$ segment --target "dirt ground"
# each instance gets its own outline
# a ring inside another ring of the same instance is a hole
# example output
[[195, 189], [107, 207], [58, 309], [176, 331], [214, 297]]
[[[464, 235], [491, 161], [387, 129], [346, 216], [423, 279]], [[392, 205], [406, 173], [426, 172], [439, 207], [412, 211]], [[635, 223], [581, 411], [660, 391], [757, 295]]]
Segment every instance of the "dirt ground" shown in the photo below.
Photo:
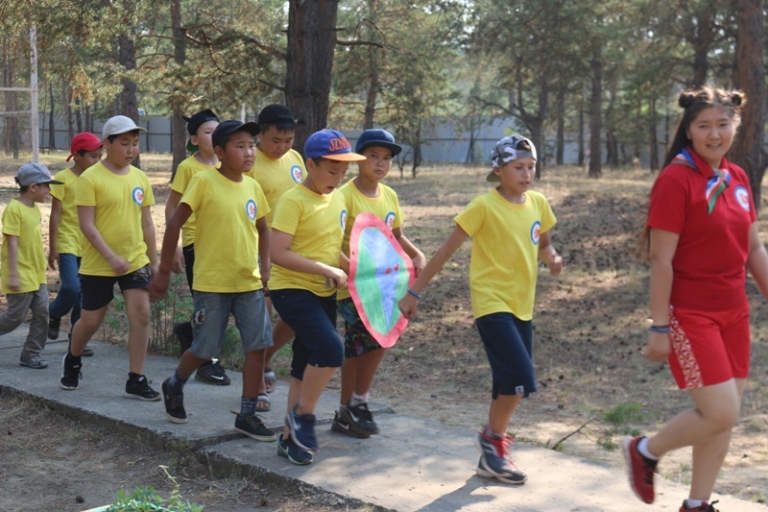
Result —
[[[558, 449], [568, 454], [622, 466], [618, 443], [625, 434], [639, 432], [651, 433], [691, 404], [685, 393], [677, 391], [666, 365], [649, 363], [639, 353], [647, 335], [647, 268], [635, 256], [653, 176], [642, 170], [606, 171], [600, 180], [587, 179], [584, 170], [569, 167], [546, 169], [535, 187], [549, 198], [558, 220], [552, 238], [567, 265], [557, 280], [541, 269], [535, 311], [535, 361], [540, 390], [518, 408], [509, 430], [520, 441]], [[166, 453], [156, 453], [118, 435], [78, 425], [51, 412], [7, 396], [0, 396], [2, 436], [0, 468], [0, 510], [81, 510], [104, 503], [75, 504], [77, 489], [104, 489], [105, 504], [117, 489], [150, 485], [168, 494], [174, 485], [159, 466], [166, 465], [179, 484], [181, 495], [212, 510], [252, 510], [264, 491], [247, 482], [213, 480], [194, 462]], [[471, 241], [466, 243], [427, 288], [416, 318], [382, 363], [373, 392], [373, 400], [390, 404], [397, 412], [433, 417], [447, 424], [474, 427], [484, 423], [488, 411], [490, 377], [487, 362], [473, 324], [468, 289], [468, 269]], [[765, 322], [768, 306], [752, 281], [747, 284], [752, 307], [753, 341], [752, 374], [730, 450], [715, 490], [764, 503], [768, 494], [768, 333]], [[385, 182], [397, 191], [406, 217], [404, 231], [429, 257], [452, 229], [452, 218], [475, 196], [488, 190], [485, 168], [472, 169], [439, 167], [423, 169], [417, 179], [401, 178], [395, 168]], [[170, 159], [163, 155], [142, 155], [142, 166], [150, 175], [159, 205], [153, 208], [160, 243], [163, 231], [163, 202], [167, 199]], [[690, 452], [682, 450], [666, 457], [659, 467], [663, 477], [683, 483], [690, 481]], [[308, 506], [302, 491], [268, 489], [268, 510], [303, 510]], [[13, 187], [12, 175], [21, 163], [0, 159], [0, 187]], [[359, 510], [359, 504], [313, 502], [312, 510]], [[64, 168], [64, 155], [44, 155], [41, 160], [55, 171]], [[761, 218], [762, 237], [768, 241], [768, 225], [764, 214]], [[49, 271], [50, 290], [57, 290], [56, 274]], [[0, 210], [13, 194], [0, 193]], [[48, 205], [41, 205], [46, 234]], [[330, 386], [338, 388], [338, 374]], [[28, 475], [37, 475], [32, 486]]]

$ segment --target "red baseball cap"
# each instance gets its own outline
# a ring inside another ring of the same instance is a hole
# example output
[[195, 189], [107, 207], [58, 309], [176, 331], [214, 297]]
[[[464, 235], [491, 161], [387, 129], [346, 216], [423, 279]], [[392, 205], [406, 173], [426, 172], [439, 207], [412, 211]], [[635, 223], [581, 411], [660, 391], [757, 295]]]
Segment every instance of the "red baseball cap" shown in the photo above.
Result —
[[103, 146], [102, 142], [97, 135], [90, 132], [81, 132], [72, 139], [70, 146], [71, 153], [65, 161], [68, 161], [78, 152], [82, 150], [89, 151], [94, 151]]

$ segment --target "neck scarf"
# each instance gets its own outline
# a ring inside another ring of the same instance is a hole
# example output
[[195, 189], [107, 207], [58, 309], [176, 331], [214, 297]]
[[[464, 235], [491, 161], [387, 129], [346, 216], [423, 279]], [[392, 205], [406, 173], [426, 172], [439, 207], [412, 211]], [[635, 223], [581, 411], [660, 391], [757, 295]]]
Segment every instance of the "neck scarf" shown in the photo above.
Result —
[[[703, 169], [698, 166], [692, 152], [685, 148], [673, 159], [672, 163], [681, 164], [689, 167], [699, 172], [706, 177], [709, 175], [705, 190], [705, 197], [708, 203], [708, 214], [712, 213], [717, 199], [727, 187], [730, 184], [731, 176], [727, 169], [718, 169], [710, 165], [707, 166]], [[711, 169], [711, 174], [707, 171]]]

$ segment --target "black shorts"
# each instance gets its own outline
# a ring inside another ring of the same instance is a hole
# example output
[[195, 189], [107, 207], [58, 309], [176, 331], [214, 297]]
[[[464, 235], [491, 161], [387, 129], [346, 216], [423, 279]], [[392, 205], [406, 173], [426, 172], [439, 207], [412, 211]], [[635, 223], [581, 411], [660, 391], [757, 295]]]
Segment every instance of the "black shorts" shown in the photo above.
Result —
[[512, 314], [499, 312], [483, 316], [476, 319], [476, 324], [488, 358], [492, 373], [492, 398], [496, 399], [500, 395], [522, 395], [526, 397], [537, 390], [535, 375], [532, 358], [533, 338], [532, 321], [524, 321], [519, 319]]
[[182, 248], [182, 253], [184, 258], [185, 264], [185, 272], [190, 291], [192, 292], [193, 280], [193, 271], [195, 259], [194, 248], [194, 244], [190, 244]]
[[81, 310], [97, 311], [110, 303], [114, 296], [114, 286], [116, 282], [120, 288], [121, 292], [130, 289], [148, 289], [150, 282], [150, 270], [148, 265], [131, 273], [120, 276], [103, 276], [79, 275], [81, 285], [82, 297]]

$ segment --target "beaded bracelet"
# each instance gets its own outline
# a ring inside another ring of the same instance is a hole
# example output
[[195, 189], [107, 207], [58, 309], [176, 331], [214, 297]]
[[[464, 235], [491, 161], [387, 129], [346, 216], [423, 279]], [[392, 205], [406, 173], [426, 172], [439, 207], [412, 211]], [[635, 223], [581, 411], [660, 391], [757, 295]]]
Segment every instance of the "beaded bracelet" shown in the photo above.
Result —
[[420, 300], [422, 297], [422, 295], [415, 292], [412, 289], [408, 288], [407, 291], [409, 294], [415, 297]]
[[669, 331], [669, 327], [668, 325], [658, 326], [653, 326], [653, 325], [649, 327], [649, 331], [659, 333], [668, 333]]

